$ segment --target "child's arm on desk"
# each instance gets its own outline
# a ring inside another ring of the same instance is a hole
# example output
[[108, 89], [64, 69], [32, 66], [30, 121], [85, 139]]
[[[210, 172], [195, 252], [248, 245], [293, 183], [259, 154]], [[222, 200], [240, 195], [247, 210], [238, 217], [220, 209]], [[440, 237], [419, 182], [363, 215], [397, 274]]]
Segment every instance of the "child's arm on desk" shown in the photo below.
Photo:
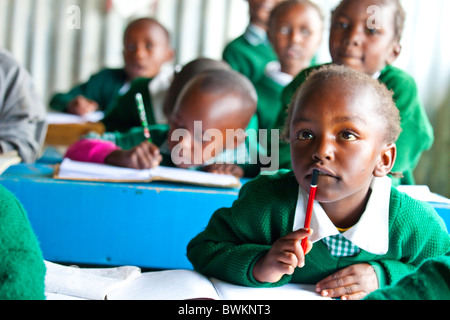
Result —
[[147, 169], [156, 167], [160, 165], [162, 158], [158, 147], [153, 144], [146, 141], [133, 148], [128, 150], [124, 150], [118, 149], [114, 151], [108, 156], [105, 159], [105, 163], [108, 164], [122, 167], [126, 167], [136, 169]]
[[84, 139], [77, 142], [69, 148], [65, 156], [65, 157], [75, 161], [91, 162], [96, 163], [101, 163], [137, 169], [146, 169], [158, 166], [162, 160], [158, 147], [146, 141], [131, 149], [127, 150], [123, 150], [112, 142], [96, 139]]
[[244, 175], [244, 170], [240, 167], [238, 165], [232, 164], [211, 164], [213, 165], [204, 166], [203, 171], [212, 173], [232, 175], [238, 178], [242, 178]]

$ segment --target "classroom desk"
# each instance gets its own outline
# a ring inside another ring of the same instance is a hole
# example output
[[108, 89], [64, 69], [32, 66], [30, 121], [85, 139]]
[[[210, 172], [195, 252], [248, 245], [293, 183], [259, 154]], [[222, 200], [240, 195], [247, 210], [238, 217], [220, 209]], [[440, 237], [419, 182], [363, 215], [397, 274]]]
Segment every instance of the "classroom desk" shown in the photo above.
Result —
[[[205, 227], [214, 211], [221, 207], [230, 207], [238, 195], [238, 190], [200, 187], [167, 183], [134, 184], [66, 181], [52, 179], [53, 165], [47, 164], [23, 165], [11, 166], [0, 178], [0, 183], [15, 194], [27, 210], [31, 223], [40, 243], [45, 259], [54, 262], [107, 266], [130, 265], [153, 269], [193, 269], [186, 257], [186, 247], [189, 241]], [[431, 203], [443, 218], [450, 230], [450, 204]]]
[[167, 183], [135, 184], [67, 181], [53, 180], [52, 175], [54, 166], [45, 164], [26, 165], [22, 164], [9, 168], [0, 178], [0, 184], [14, 193], [24, 206], [40, 243], [45, 259], [54, 262], [109, 266], [130, 265], [153, 269], [193, 269], [186, 257], [186, 247], [189, 241], [206, 226], [212, 213], [218, 208], [231, 205], [238, 195], [238, 190], [200, 187]]

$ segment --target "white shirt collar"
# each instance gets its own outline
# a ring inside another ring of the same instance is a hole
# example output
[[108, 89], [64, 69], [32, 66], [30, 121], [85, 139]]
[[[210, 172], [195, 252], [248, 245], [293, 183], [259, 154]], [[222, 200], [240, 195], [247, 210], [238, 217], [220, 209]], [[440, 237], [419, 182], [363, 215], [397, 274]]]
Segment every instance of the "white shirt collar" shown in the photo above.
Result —
[[282, 86], [286, 86], [290, 83], [292, 82], [293, 78], [294, 77], [289, 74], [285, 73], [281, 71], [281, 66], [279, 61], [272, 61], [267, 64], [265, 70], [265, 75], [274, 81]]
[[[389, 248], [389, 207], [391, 188], [391, 179], [387, 177], [381, 178], [374, 178], [371, 187], [372, 191], [365, 211], [356, 225], [341, 235], [361, 249], [373, 254], [381, 255], [386, 254]], [[336, 235], [340, 233], [331, 221], [319, 203], [315, 200], [311, 222], [311, 228], [315, 233], [308, 239], [314, 243], [330, 236]], [[308, 196], [299, 186], [299, 193], [294, 220], [294, 230], [302, 229], [304, 226]]]

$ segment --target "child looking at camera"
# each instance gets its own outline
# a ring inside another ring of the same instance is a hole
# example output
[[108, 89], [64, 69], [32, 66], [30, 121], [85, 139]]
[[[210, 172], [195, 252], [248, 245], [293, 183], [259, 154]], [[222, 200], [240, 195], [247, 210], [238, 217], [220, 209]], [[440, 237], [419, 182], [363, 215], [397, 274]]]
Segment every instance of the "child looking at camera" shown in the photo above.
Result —
[[[395, 189], [387, 176], [393, 168], [397, 152], [395, 143], [401, 131], [399, 113], [388, 90], [376, 80], [364, 74], [342, 66], [329, 66], [312, 73], [297, 92], [289, 109], [285, 136], [291, 143], [292, 171], [282, 170], [271, 176], [261, 176], [244, 185], [237, 200], [231, 208], [222, 208], [215, 212], [205, 230], [195, 237], [187, 246], [187, 255], [196, 270], [206, 275], [242, 285], [260, 287], [280, 286], [290, 282], [316, 285], [317, 292], [325, 296], [346, 299], [359, 299], [381, 287], [393, 283], [419, 266], [425, 259], [445, 254], [450, 248], [450, 237], [442, 220], [430, 205], [413, 199]], [[310, 230], [304, 228], [305, 214], [313, 169], [320, 171]], [[308, 236], [306, 253], [301, 247], [300, 241]]]
[[[403, 174], [403, 179], [393, 178], [394, 184], [415, 184], [413, 172], [419, 161], [423, 152], [431, 148], [434, 138], [433, 129], [418, 95], [417, 89], [414, 79], [406, 73], [392, 65], [401, 53], [401, 39], [403, 32], [405, 20], [405, 13], [399, 0], [343, 0], [333, 12], [329, 42], [330, 52], [333, 64], [342, 65], [361, 71], [378, 80], [394, 93], [393, 98], [400, 112], [402, 132], [396, 142], [398, 150], [398, 155], [393, 171]], [[284, 91], [282, 97], [283, 108], [280, 113], [276, 125], [280, 129], [284, 124], [286, 117], [286, 109], [298, 87], [303, 83], [308, 74], [320, 66], [303, 70]], [[289, 144], [283, 144], [280, 148], [280, 167], [291, 168]], [[375, 16], [373, 10], [377, 10]]]

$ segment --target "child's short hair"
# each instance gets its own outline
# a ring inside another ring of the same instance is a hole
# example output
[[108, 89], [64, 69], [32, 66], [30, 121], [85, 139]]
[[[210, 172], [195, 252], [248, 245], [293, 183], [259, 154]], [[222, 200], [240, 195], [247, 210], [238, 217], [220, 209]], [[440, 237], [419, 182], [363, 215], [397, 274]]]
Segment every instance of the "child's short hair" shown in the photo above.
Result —
[[149, 23], [150, 24], [154, 24], [161, 28], [161, 29], [164, 33], [166, 37], [168, 42], [170, 43], [170, 34], [166, 27], [162, 25], [159, 21], [153, 18], [145, 17], [144, 18], [140, 18], [132, 21], [128, 24], [124, 32], [123, 36], [123, 40], [125, 41], [127, 37], [129, 30], [130, 30], [139, 24], [143, 22]]
[[319, 15], [322, 22], [325, 20], [323, 13], [320, 7], [316, 4], [309, 0], [287, 0], [279, 3], [271, 12], [268, 24], [269, 28], [270, 27], [278, 17], [280, 13], [281, 13], [289, 9], [292, 5], [297, 4], [304, 4], [313, 8], [317, 11]]
[[357, 71], [345, 66], [331, 65], [326, 65], [310, 73], [306, 80], [296, 92], [288, 109], [288, 115], [283, 135], [286, 140], [290, 141], [290, 126], [292, 118], [297, 106], [300, 107], [301, 101], [307, 95], [314, 91], [319, 90], [327, 85], [326, 82], [336, 81], [345, 82], [348, 88], [355, 90], [365, 88], [371, 89], [374, 96], [373, 102], [378, 104], [378, 108], [377, 113], [381, 119], [385, 122], [385, 129], [383, 133], [385, 136], [385, 141], [387, 144], [396, 142], [401, 132], [399, 111], [393, 100], [393, 92], [388, 90], [386, 86], [375, 79], [362, 72]]
[[[232, 92], [238, 94], [244, 103], [243, 107], [247, 107], [256, 108], [258, 99], [256, 90], [251, 82], [244, 76], [233, 70], [217, 69], [215, 70], [208, 70], [198, 75], [188, 82], [179, 97], [181, 97], [186, 89], [191, 86], [189, 84], [197, 80], [202, 91], [202, 92], [214, 94], [223, 94]], [[177, 99], [177, 106], [180, 100], [181, 99]]]
[[[395, 9], [394, 18], [395, 16], [395, 26], [394, 24], [395, 32], [395, 40], [399, 42], [400, 42], [401, 38], [402, 38], [405, 24], [406, 17], [406, 13], [402, 5], [400, 0], [378, 0], [381, 4], [390, 5], [388, 4], [394, 5]], [[335, 13], [343, 6], [343, 4], [349, 1], [359, 1], [357, 0], [342, 0], [338, 6], [332, 11], [332, 18], [331, 18], [333, 21]]]

